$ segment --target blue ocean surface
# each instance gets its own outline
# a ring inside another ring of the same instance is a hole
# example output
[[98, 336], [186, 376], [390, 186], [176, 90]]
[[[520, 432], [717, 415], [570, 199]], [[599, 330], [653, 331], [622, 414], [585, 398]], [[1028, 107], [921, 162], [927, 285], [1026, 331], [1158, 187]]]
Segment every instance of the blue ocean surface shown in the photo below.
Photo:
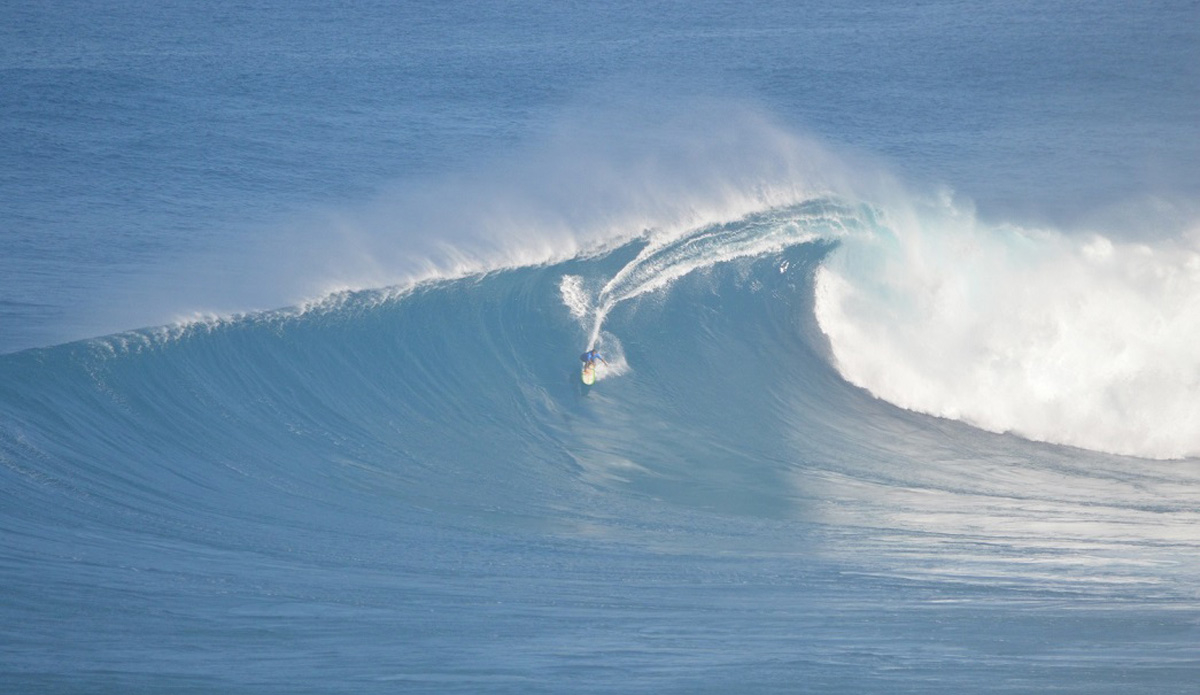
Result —
[[[19, 693], [1194, 693], [1200, 680], [1200, 173], [1200, 7], [1195, 3], [732, 2], [687, 3], [30, 3], [5, 7], [0, 43], [0, 691]], [[609, 363], [594, 386], [582, 384], [578, 354], [596, 346]]]

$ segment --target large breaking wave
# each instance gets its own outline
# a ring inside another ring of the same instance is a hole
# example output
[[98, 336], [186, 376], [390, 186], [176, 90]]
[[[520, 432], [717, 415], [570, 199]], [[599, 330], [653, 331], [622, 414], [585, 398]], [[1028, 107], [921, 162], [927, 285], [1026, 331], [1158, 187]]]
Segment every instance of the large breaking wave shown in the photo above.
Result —
[[[739, 104], [699, 102], [663, 113], [624, 113], [609, 107], [562, 119], [542, 144], [503, 161], [481, 162], [473, 175], [413, 184], [356, 215], [338, 215], [290, 232], [289, 242], [222, 253], [209, 270], [174, 272], [164, 286], [202, 284], [204, 292], [186, 299], [150, 286], [104, 305], [143, 312], [160, 299], [170, 306], [209, 306], [210, 314], [157, 331], [164, 335], [307, 315], [338, 316], [363, 302], [404, 306], [412, 287], [450, 287], [443, 283], [503, 271], [560, 276], [553, 294], [583, 332], [560, 357], [599, 341], [610, 318], [670, 295], [680, 278], [814, 244], [832, 245], [806, 289], [827, 361], [848, 382], [903, 408], [1037, 440], [1141, 457], [1174, 458], [1200, 455], [1200, 353], [1194, 350], [1200, 331], [1200, 233], [1138, 229], [1139, 240], [987, 222], [947, 196], [916, 194], [895, 182], [875, 164], [856, 162], [787, 131]], [[264, 314], [235, 314], [238, 309], [295, 303], [296, 297], [319, 297], [296, 308]], [[155, 331], [141, 331], [106, 343], [145, 339]], [[785, 349], [771, 359], [793, 364]]]
[[[42, 379], [62, 385], [51, 393], [90, 421], [83, 431], [108, 431], [139, 402], [155, 427], [171, 427], [162, 414], [176, 407], [194, 424], [186, 431], [275, 428], [281, 412], [300, 422], [338, 413], [337, 423], [289, 424], [286, 431], [328, 431], [330, 439], [349, 439], [382, 412], [391, 423], [420, 419], [449, 437], [476, 417], [495, 418], [497, 400], [506, 419], [523, 408], [566, 408], [561, 389], [578, 351], [597, 342], [614, 356], [635, 412], [654, 402], [641, 388], [673, 389], [675, 379], [704, 384], [718, 379], [759, 418], [771, 418], [776, 401], [743, 396], [778, 383], [805, 383], [832, 368], [845, 382], [822, 387], [842, 392], [852, 384], [905, 409], [961, 421], [991, 431], [1105, 452], [1160, 459], [1200, 455], [1200, 354], [1194, 350], [1200, 331], [1200, 256], [1195, 245], [1178, 240], [1150, 245], [985, 224], [947, 202], [886, 208], [828, 194], [695, 227], [626, 234], [633, 240], [571, 259], [381, 290], [342, 292], [294, 309], [198, 320], [5, 357], [7, 389], [40, 394]], [[6, 401], [13, 423], [32, 417], [25, 401]], [[409, 438], [400, 431], [374, 436], [388, 449]], [[717, 329], [706, 318], [715, 311], [732, 323]], [[746, 350], [754, 358], [718, 359], [716, 355]], [[801, 431], [816, 426], [800, 416], [791, 425]], [[517, 423], [505, 419], [501, 431], [517, 433]], [[265, 410], [245, 414], [246, 403], [260, 403]], [[767, 385], [750, 380], [768, 372]]]

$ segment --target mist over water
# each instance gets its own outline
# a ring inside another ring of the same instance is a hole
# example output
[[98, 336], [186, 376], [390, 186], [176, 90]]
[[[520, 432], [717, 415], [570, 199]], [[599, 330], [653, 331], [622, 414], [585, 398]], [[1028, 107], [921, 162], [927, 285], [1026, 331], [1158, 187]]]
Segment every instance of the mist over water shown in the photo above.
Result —
[[[773, 156], [748, 120], [761, 117], [783, 132], [884, 161], [912, 188], [951, 185], [990, 222], [1097, 231], [1110, 236], [1171, 236], [1195, 226], [1197, 195], [1196, 103], [1200, 97], [1194, 8], [1185, 2], [1163, 3], [1134, 17], [1120, 4], [1101, 3], [1084, 15], [1042, 9], [1015, 18], [1007, 5], [852, 8], [764, 3], [735, 11], [719, 2], [686, 13], [629, 5], [564, 9], [533, 2], [527, 22], [497, 8], [460, 10], [365, 5], [335, 16], [307, 4], [293, 12], [247, 7], [228, 16], [187, 5], [170, 14], [115, 10], [103, 18], [39, 6], [23, 7], [2, 30], [10, 50], [0, 62], [10, 84], [0, 156], [6, 253], [0, 255], [5, 323], [0, 350], [9, 351], [170, 321], [179, 315], [275, 308], [337, 287], [382, 285], [410, 275], [442, 237], [457, 249], [477, 193], [493, 200], [498, 216], [594, 231], [608, 218], [615, 236], [630, 234], [618, 216], [706, 196], [721, 166], [734, 183], [769, 171], [774, 186], [791, 158]], [[656, 174], [641, 202], [602, 193]], [[527, 249], [563, 244], [535, 233]], [[812, 166], [795, 178], [809, 184]]]
[[865, 185], [881, 175], [864, 166], [857, 174], [816, 139], [790, 131], [755, 107], [726, 99], [677, 96], [668, 104], [643, 101], [647, 94], [607, 91], [553, 120], [542, 137], [502, 156], [482, 156], [468, 171], [397, 184], [355, 209], [323, 210], [316, 217], [248, 242], [237, 254], [204, 257], [167, 270], [167, 277], [152, 274], [138, 281], [151, 288], [183, 277], [181, 290], [126, 298], [129, 312], [149, 310], [163, 321], [193, 313], [218, 314], [313, 301], [330, 292], [376, 288], [564, 260], [581, 253], [592, 253], [649, 233], [662, 243], [709, 223], [737, 219], [750, 213], [800, 201], [830, 190], [848, 189], [856, 177]]

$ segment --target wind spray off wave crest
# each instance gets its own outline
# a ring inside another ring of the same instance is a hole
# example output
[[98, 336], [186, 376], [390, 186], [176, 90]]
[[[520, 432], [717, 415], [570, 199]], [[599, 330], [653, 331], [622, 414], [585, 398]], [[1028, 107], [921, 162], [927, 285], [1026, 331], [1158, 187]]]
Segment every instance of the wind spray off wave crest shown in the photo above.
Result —
[[1118, 243], [1103, 237], [1075, 238], [1056, 231], [990, 226], [945, 201], [901, 216], [893, 214], [879, 233], [846, 237], [841, 248], [817, 274], [816, 314], [843, 376], [877, 396], [908, 409], [963, 421], [989, 430], [1107, 452], [1157, 458], [1200, 456], [1200, 276], [1200, 245], [1195, 238], [1148, 244]]
[[655, 239], [672, 239], [712, 224], [738, 219], [758, 211], [789, 205], [841, 188], [846, 168], [822, 144], [791, 132], [762, 114], [739, 103], [714, 99], [640, 100], [636, 94], [604, 95], [557, 116], [542, 136], [504, 154], [481, 154], [465, 168], [428, 179], [399, 181], [371, 201], [346, 210], [327, 211], [295, 226], [263, 233], [264, 238], [237, 254], [198, 261], [200, 268], [175, 269], [154, 283], [175, 287], [183, 276], [196, 293], [179, 298], [172, 292], [143, 291], [126, 306], [139, 314], [124, 325], [142, 325], [146, 312], [161, 317], [245, 313], [305, 302], [319, 302], [328, 294], [396, 286], [403, 287], [604, 253], [654, 229]]

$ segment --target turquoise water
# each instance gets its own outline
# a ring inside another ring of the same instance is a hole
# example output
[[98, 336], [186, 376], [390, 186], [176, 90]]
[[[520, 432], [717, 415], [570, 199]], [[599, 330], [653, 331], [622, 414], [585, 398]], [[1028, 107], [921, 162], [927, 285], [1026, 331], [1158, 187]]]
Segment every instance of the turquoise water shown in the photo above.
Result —
[[[11, 692], [439, 692], [1186, 693], [1200, 676], [1200, 454], [1197, 200], [1200, 28], [1195, 3], [1162, 3], [1135, 13], [1119, 5], [703, 4], [681, 5], [208, 5], [106, 4], [11, 8], [0, 40], [0, 241], [0, 686]], [[595, 341], [613, 366], [593, 388], [580, 384], [577, 355]]]

